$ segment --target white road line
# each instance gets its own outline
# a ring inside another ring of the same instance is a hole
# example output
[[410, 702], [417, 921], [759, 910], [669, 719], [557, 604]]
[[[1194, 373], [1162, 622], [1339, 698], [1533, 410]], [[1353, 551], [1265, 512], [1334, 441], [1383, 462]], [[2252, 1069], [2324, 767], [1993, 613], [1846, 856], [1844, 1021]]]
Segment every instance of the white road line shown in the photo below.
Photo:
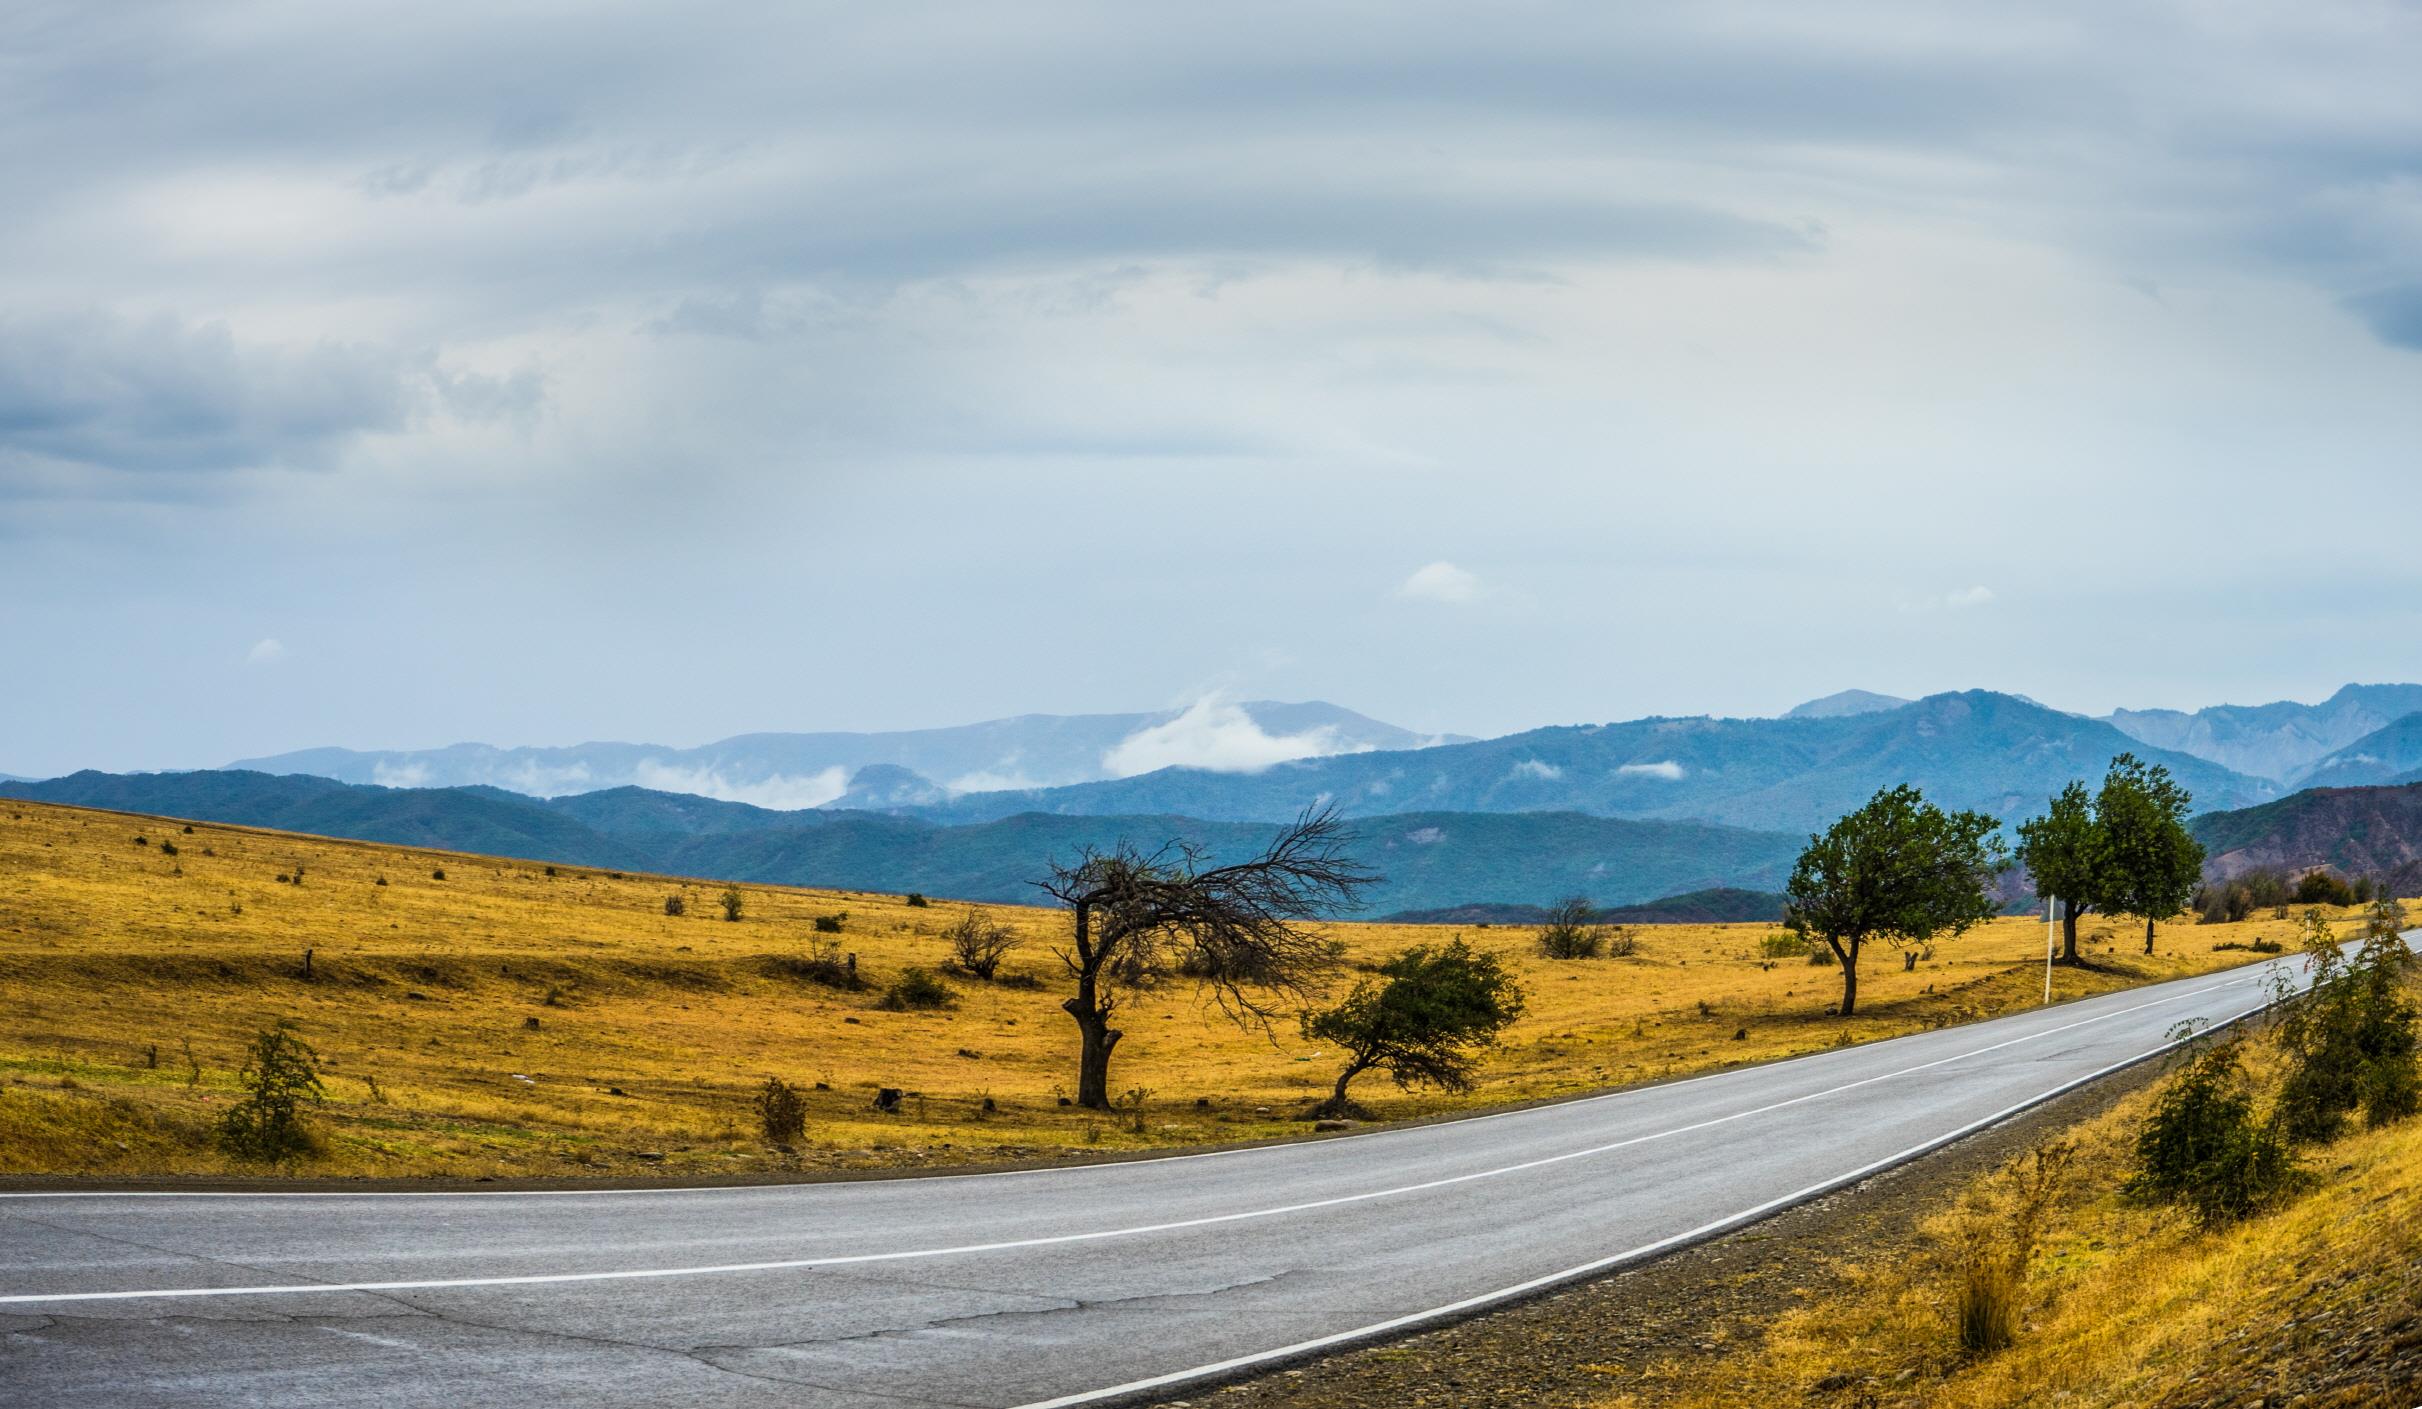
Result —
[[[0, 1305], [353, 1292], [384, 1292], [556, 1284], [783, 1271], [967, 1255], [1140, 1236], [1282, 1216], [1415, 1193], [1524, 1172], [1725, 1125], [2213, 992], [2246, 981], [2240, 976], [1866, 1078], [1722, 1116], [1604, 1144], [1456, 1176], [1275, 1207], [1143, 1225], [940, 1248], [681, 1267], [462, 1278], [0, 1295]], [[2166, 1045], [2129, 1059], [2123, 1066], [2166, 1049]]]
[[[1912, 1160], [2081, 1087], [2174, 1049], [2192, 1037], [2178, 1039], [2069, 1081], [1947, 1133], [1851, 1171], [1670, 1237], [1442, 1306], [1260, 1352], [1138, 1380], [1021, 1405], [1016, 1409], [1062, 1409], [1120, 1399], [1259, 1367], [1381, 1337], [1418, 1326], [1449, 1320], [1539, 1291], [1705, 1241]], [[2269, 1008], [2267, 1001], [2210, 1025], [2213, 1032]]]

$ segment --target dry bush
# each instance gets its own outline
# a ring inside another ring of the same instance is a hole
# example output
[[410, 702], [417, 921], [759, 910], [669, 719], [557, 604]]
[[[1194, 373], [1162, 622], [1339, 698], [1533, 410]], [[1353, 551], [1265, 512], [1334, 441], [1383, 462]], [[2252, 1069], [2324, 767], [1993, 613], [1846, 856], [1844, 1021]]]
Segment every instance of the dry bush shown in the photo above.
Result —
[[2040, 1246], [2046, 1222], [2068, 1183], [2078, 1153], [2073, 1143], [2055, 1142], [2039, 1146], [1971, 1188], [1956, 1218], [1948, 1243], [1953, 1333], [1960, 1350], [1972, 1356], [1988, 1355], [2013, 1345], [2020, 1325], [2028, 1269]]
[[952, 963], [960, 970], [980, 980], [991, 981], [1004, 957], [1022, 943], [1013, 931], [981, 907], [971, 907], [942, 933], [949, 947]]

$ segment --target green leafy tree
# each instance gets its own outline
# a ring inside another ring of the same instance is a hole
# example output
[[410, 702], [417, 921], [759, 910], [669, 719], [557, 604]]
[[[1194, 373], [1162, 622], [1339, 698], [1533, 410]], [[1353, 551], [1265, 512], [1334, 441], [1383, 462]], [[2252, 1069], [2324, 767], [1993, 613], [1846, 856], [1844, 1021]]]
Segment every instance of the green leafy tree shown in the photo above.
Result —
[[1859, 952], [1866, 943], [1915, 944], [1961, 933], [1997, 913], [1992, 884], [2006, 864], [1996, 819], [1978, 812], [1947, 813], [1926, 802], [1916, 788], [1905, 785], [1884, 790], [1810, 840], [1788, 880], [1786, 923], [1805, 939], [1821, 939], [1841, 963], [1843, 974], [1842, 1017], [1856, 1012]]
[[2100, 897], [2106, 910], [2136, 915], [2145, 919], [2145, 953], [2152, 954], [2157, 923], [2184, 912], [2200, 880], [2205, 852], [2184, 826], [2192, 796], [2162, 765], [2146, 763], [2127, 753], [2115, 758], [2098, 795], [2095, 812], [2107, 843], [2107, 867]]
[[303, 1118], [302, 1106], [324, 1102], [325, 1090], [318, 1073], [318, 1055], [293, 1031], [291, 1022], [284, 1021], [258, 1033], [250, 1045], [239, 1077], [246, 1096], [220, 1119], [218, 1134], [223, 1147], [241, 1159], [281, 1161], [310, 1153], [317, 1145]]
[[2052, 799], [2046, 814], [2020, 825], [2016, 859], [2031, 875], [2037, 895], [2059, 900], [2063, 939], [2061, 961], [2073, 965], [2082, 963], [2078, 949], [2078, 920], [2098, 903], [2108, 885], [2109, 838], [2097, 818], [2085, 784], [2073, 781]]
[[1429, 1084], [1454, 1093], [1471, 1089], [1478, 1056], [1523, 1012], [1525, 1000], [1519, 984], [1494, 954], [1473, 950], [1459, 937], [1444, 947], [1413, 946], [1380, 966], [1381, 984], [1365, 979], [1339, 1005], [1301, 1019], [1305, 1037], [1337, 1045], [1348, 1057], [1331, 1096], [1314, 1113], [1344, 1116], [1352, 1110], [1347, 1087], [1357, 1075], [1376, 1068], [1387, 1071], [1401, 1090]]

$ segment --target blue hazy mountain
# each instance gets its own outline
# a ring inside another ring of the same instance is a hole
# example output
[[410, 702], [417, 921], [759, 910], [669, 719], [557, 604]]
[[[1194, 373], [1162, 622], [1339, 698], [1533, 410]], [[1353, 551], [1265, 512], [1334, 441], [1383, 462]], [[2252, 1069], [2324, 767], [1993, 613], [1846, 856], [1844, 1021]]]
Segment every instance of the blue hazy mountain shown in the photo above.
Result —
[[1075, 786], [964, 795], [918, 812], [937, 820], [971, 822], [1028, 811], [1058, 814], [1174, 814], [1220, 820], [1277, 820], [1321, 801], [1333, 801], [1355, 816], [1409, 811], [1502, 812], [1565, 810], [1601, 816], [1700, 821], [1759, 830], [1813, 831], [1890, 784], [1914, 783], [1939, 805], [1980, 810], [2014, 821], [2039, 811], [2053, 792], [2072, 779], [2098, 780], [2115, 754], [2131, 752], [2168, 766], [2204, 810], [2244, 806], [2278, 796], [2279, 786], [2191, 756], [2146, 746], [2105, 722], [2057, 711], [2013, 695], [1973, 691], [1938, 695], [1892, 709], [1799, 719], [1652, 718], [1622, 723], [1558, 727], [1415, 751], [1379, 751], [1286, 762], [1249, 775], [1178, 768]]
[[2298, 780], [2305, 787], [2348, 787], [2399, 784], [2422, 779], [2422, 712], [2402, 717], [2319, 759]]
[[[733, 802], [628, 788], [543, 800], [487, 788], [401, 789], [237, 770], [121, 775], [85, 772], [43, 782], [0, 784], [1, 796], [568, 864], [746, 881], [927, 894], [966, 899], [1031, 903], [1048, 860], [1127, 839], [1150, 847], [1175, 838], [1201, 846], [1215, 859], [1246, 856], [1266, 843], [1275, 828], [1261, 822], [1208, 822], [1179, 817], [1020, 815], [956, 827], [898, 815], [818, 809], [776, 811]], [[1470, 814], [1426, 812], [1360, 819], [1355, 823], [1356, 853], [1386, 878], [1366, 896], [1371, 914], [1472, 904], [1543, 904], [1573, 893], [1613, 907], [1722, 886], [1774, 891], [1785, 876], [1802, 838], [1685, 822], [1639, 821], [1566, 813]]]
[[2284, 701], [2255, 706], [2218, 705], [2190, 712], [2171, 710], [2118, 710], [2106, 721], [2141, 743], [2198, 757], [2248, 775], [2291, 784], [2304, 784], [2326, 757], [2351, 747], [2356, 741], [2422, 709], [2422, 684], [2346, 685], [2319, 704]]
[[955, 727], [870, 733], [754, 733], [693, 748], [599, 741], [559, 747], [501, 747], [475, 742], [421, 750], [308, 749], [234, 762], [228, 768], [402, 787], [495, 786], [534, 796], [553, 796], [632, 785], [795, 809], [841, 797], [860, 770], [881, 766], [904, 769], [939, 788], [961, 791], [1052, 786], [1119, 776], [1182, 760], [1218, 766], [1250, 766], [1276, 758], [1379, 749], [1409, 750], [1463, 736], [1424, 736], [1326, 702], [1202, 702], [1183, 710], [1085, 715], [1026, 715]]

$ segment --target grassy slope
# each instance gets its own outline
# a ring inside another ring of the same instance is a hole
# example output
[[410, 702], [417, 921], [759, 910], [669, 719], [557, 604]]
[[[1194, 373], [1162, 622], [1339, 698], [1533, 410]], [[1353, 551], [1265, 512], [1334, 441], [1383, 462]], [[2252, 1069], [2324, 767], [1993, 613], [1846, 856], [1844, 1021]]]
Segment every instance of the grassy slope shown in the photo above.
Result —
[[[2020, 1406], [2252, 1405], [2409, 1406], [2422, 1400], [2422, 1120], [2356, 1133], [2305, 1154], [2316, 1185], [2284, 1207], [2235, 1227], [2204, 1233], [2178, 1212], [2132, 1206], [2114, 1192], [2132, 1169], [2132, 1140], [2156, 1093], [2146, 1089], [2067, 1134], [2080, 1151], [2070, 1193], [2031, 1270], [2019, 1343], [2000, 1354], [1974, 1361], [1955, 1353], [1948, 1309], [1952, 1277], [1946, 1253], [1849, 1263], [1838, 1269], [1838, 1284], [1735, 1353], [1650, 1366], [1635, 1385], [1605, 1401], [1623, 1409], [1712, 1409], [1746, 1403], [2016, 1409]], [[1954, 1244], [1963, 1221], [1993, 1206], [1998, 1178], [1984, 1179], [1925, 1225], [1939, 1250]], [[2249, 1065], [2264, 1086], [2276, 1084], [2280, 1066], [2266, 1033], [2248, 1039]]]
[[[1058, 1008], [1051, 911], [1001, 910], [1029, 941], [1006, 968], [1028, 987], [953, 982], [959, 1004], [942, 1014], [881, 1011], [878, 991], [908, 966], [936, 964], [953, 907], [910, 908], [897, 897], [749, 886], [742, 923], [719, 919], [715, 885], [355, 843], [205, 824], [194, 827], [34, 803], [0, 805], [0, 1135], [0, 1172], [223, 1172], [206, 1125], [228, 1103], [244, 1039], [268, 1022], [291, 1017], [327, 1060], [329, 1149], [312, 1173], [394, 1175], [736, 1174], [793, 1163], [757, 1142], [747, 1100], [768, 1073], [811, 1085], [809, 1134], [795, 1161], [814, 1168], [895, 1165], [1256, 1138], [1300, 1131], [1290, 1117], [1331, 1080], [1333, 1057], [1291, 1032], [1244, 1034], [1178, 989], [1140, 996], [1128, 1009], [1113, 1087], [1148, 1090], [1141, 1116], [1106, 1119], [1055, 1104], [1072, 1075], [1073, 1030]], [[1855, 1022], [1824, 1018], [1839, 971], [1758, 959], [1761, 924], [1649, 928], [1636, 959], [1557, 964], [1534, 958], [1528, 930], [1476, 929], [1469, 937], [1510, 957], [1531, 991], [1531, 1008], [1469, 1097], [1404, 1096], [1373, 1075], [1355, 1094], [1391, 1118], [1590, 1090], [1968, 1019], [2037, 1000], [2041, 928], [2004, 920], [1941, 948], [1910, 974], [1889, 953], [1871, 958]], [[2220, 929], [2173, 927], [2153, 961], [2118, 952], [2106, 974], [2060, 973], [2063, 997], [2212, 969], [2246, 956], [2212, 951]], [[812, 944], [811, 918], [845, 911], [841, 937], [875, 990], [847, 994], [786, 976], [776, 965]], [[1358, 965], [1445, 934], [1436, 928], [1351, 924], [1332, 927]], [[878, 1085], [918, 1092], [898, 1118], [868, 1109]], [[671, 892], [687, 893], [686, 917], [662, 914]], [[2243, 940], [2275, 924], [2229, 927]]]

